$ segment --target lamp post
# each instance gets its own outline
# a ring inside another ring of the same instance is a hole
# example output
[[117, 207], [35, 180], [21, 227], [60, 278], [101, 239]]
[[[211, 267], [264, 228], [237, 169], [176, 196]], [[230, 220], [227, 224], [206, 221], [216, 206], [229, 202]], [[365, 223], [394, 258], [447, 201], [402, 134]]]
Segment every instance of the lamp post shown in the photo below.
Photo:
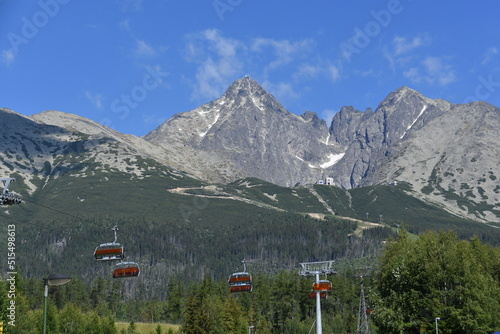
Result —
[[47, 311], [48, 286], [55, 286], [62, 285], [68, 283], [71, 279], [71, 278], [65, 275], [61, 274], [52, 274], [45, 278], [44, 279], [44, 303], [43, 324], [43, 334], [46, 334]]
[[439, 319], [441, 318], [437, 317], [435, 319], [435, 324], [436, 334], [438, 334], [438, 320], [441, 320]]
[[248, 333], [251, 334], [253, 328], [254, 330], [255, 326], [252, 325], [248, 327]]

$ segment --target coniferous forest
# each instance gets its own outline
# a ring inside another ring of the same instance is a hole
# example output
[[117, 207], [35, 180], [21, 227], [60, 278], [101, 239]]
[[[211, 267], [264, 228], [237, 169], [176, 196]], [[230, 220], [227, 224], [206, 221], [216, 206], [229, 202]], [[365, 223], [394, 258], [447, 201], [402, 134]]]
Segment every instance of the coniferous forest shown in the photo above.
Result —
[[[434, 333], [435, 318], [439, 317], [440, 333], [492, 333], [500, 328], [500, 320], [497, 316], [500, 306], [500, 249], [483, 243], [477, 238], [461, 241], [454, 232], [425, 232], [417, 238], [403, 229], [397, 236], [389, 237], [379, 258], [372, 260], [373, 269], [345, 263], [336, 274], [326, 277], [332, 282], [332, 291], [321, 302], [324, 333], [356, 333], [358, 326], [361, 281], [360, 272], [364, 276], [363, 284], [371, 333]], [[164, 294], [158, 297], [149, 296], [140, 280], [132, 293], [127, 287], [131, 281], [100, 277], [89, 283], [80, 278], [75, 278], [68, 284], [50, 288], [47, 316], [48, 333], [118, 333], [114, 321], [124, 320], [132, 324], [125, 333], [136, 333], [133, 322], [166, 322], [180, 325], [178, 333], [248, 333], [250, 327], [256, 333], [307, 333], [315, 325], [315, 300], [308, 298], [314, 278], [298, 275], [298, 270], [282, 270], [275, 273], [258, 273], [253, 275], [253, 292], [230, 294], [226, 279], [216, 278], [211, 274], [203, 272], [200, 279], [171, 279], [163, 288]], [[40, 333], [42, 324], [43, 298], [43, 280], [16, 275], [16, 313], [15, 326], [8, 327], [7, 333]], [[9, 281], [1, 283], [1, 318], [8, 321]], [[158, 326], [155, 333], [161, 333], [162, 329]]]
[[[489, 226], [457, 218], [405, 196], [405, 187], [377, 187], [349, 194], [340, 188], [315, 186], [316, 192], [338, 213], [332, 216], [307, 188], [282, 188], [257, 180], [247, 180], [215, 188], [197, 184], [141, 183], [142, 188], [129, 186], [122, 179], [111, 179], [105, 184], [62, 179], [50, 189], [52, 195], [24, 197], [25, 203], [9, 209], [2, 217], [1, 234], [8, 237], [9, 226], [14, 226], [15, 266], [5, 256], [0, 259], [4, 280], [0, 287], [0, 315], [6, 333], [40, 333], [43, 324], [44, 278], [53, 273], [63, 273], [73, 278], [67, 285], [49, 287], [47, 315], [47, 333], [140, 333], [137, 325], [141, 323], [163, 323], [176, 324], [167, 331], [176, 333], [310, 333], [316, 319], [316, 301], [309, 297], [315, 277], [299, 275], [300, 263], [333, 260], [336, 273], [321, 278], [331, 281], [332, 289], [321, 302], [324, 333], [355, 333], [360, 325], [358, 321], [366, 316], [371, 333], [433, 333], [436, 317], [440, 318], [440, 333], [487, 333], [500, 330], [497, 314], [500, 310], [500, 266], [497, 230]], [[124, 246], [125, 260], [136, 262], [140, 268], [139, 277], [113, 278], [114, 261], [96, 261], [93, 255], [97, 245], [113, 241], [115, 225], [117, 229], [117, 241]], [[230, 293], [228, 282], [229, 274], [243, 270], [242, 259], [252, 277], [252, 292]], [[15, 326], [9, 324], [11, 314], [10, 303], [15, 300]], [[361, 279], [362, 275], [365, 306], [360, 312]], [[117, 322], [129, 323], [127, 329], [118, 329]], [[185, 189], [182, 195], [164, 189]], [[71, 197], [74, 189], [85, 201]], [[150, 331], [156, 333], [167, 332], [160, 326]], [[396, 209], [398, 205], [407, 208], [403, 213]], [[228, 198], [241, 195], [238, 200]]]

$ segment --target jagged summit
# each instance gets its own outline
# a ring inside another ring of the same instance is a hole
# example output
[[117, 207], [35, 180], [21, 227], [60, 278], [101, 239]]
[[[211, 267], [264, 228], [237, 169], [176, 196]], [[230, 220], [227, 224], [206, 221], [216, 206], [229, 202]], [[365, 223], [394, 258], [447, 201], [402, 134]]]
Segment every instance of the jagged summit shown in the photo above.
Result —
[[[236, 106], [244, 106], [244, 109], [249, 111], [254, 109], [262, 111], [264, 110], [271, 111], [287, 112], [283, 106], [278, 102], [274, 96], [267, 91], [256, 81], [247, 76], [236, 80], [231, 84], [223, 95], [217, 101], [220, 105], [231, 106], [230, 110], [234, 110]], [[228, 108], [222, 108], [222, 110], [226, 109], [226, 113]]]
[[[183, 145], [208, 154], [222, 161], [229, 162], [228, 170], [246, 170], [253, 176], [283, 185], [294, 184], [304, 179], [314, 182], [318, 176], [319, 167], [330, 161], [332, 155], [339, 154], [335, 147], [328, 145], [328, 126], [312, 112], [305, 112], [301, 117], [288, 111], [256, 81], [248, 77], [243, 77], [233, 82], [221, 97], [195, 109], [175, 116], [144, 137], [148, 141], [163, 146], [170, 146], [177, 142]], [[279, 164], [280, 172], [275, 171]]]
[[[451, 210], [484, 220], [500, 221], [498, 175], [499, 146], [497, 140], [500, 123], [500, 109], [483, 102], [454, 105], [442, 99], [431, 99], [408, 87], [403, 86], [388, 94], [375, 110], [360, 111], [348, 106], [344, 107], [334, 116], [330, 127], [312, 111], [306, 111], [300, 116], [288, 111], [256, 81], [247, 76], [233, 81], [222, 96], [190, 111], [179, 113], [142, 138], [120, 134], [102, 125], [79, 116], [56, 111], [48, 111], [28, 117], [6, 109], [0, 109], [0, 116], [4, 129], [1, 151], [7, 152], [3, 159], [9, 173], [13, 172], [24, 173], [28, 179], [43, 172], [51, 177], [55, 168], [47, 169], [47, 165], [63, 168], [79, 168], [92, 161], [126, 173], [131, 168], [130, 163], [139, 156], [182, 170], [208, 182], [225, 182], [247, 177], [255, 177], [281, 185], [288, 185], [313, 183], [328, 177], [337, 185], [346, 189], [396, 181], [411, 184], [414, 192]], [[470, 211], [467, 205], [457, 205], [458, 200], [472, 204], [487, 202], [478, 213]], [[72, 155], [69, 161], [58, 159], [57, 152]], [[144, 166], [137, 164], [133, 171], [139, 175]], [[115, 152], [128, 160], [117, 158]], [[35, 189], [35, 182], [29, 186]]]
[[245, 76], [241, 78], [234, 81], [231, 84], [226, 91], [226, 92], [231, 91], [231, 92], [246, 91], [265, 91], [259, 83], [253, 79], [248, 76]]
[[417, 100], [423, 101], [426, 100], [431, 101], [423, 95], [417, 91], [406, 86], [403, 86], [388, 94], [385, 99], [381, 101], [379, 105], [377, 106], [376, 110], [381, 110], [384, 106], [391, 105], [393, 106], [399, 103], [408, 103], [409, 101], [413, 102]]
[[231, 83], [231, 85], [227, 88], [225, 92], [221, 98], [229, 99], [233, 99], [238, 96], [259, 96], [263, 95], [268, 94], [266, 90], [256, 81], [247, 76], [238, 79]]

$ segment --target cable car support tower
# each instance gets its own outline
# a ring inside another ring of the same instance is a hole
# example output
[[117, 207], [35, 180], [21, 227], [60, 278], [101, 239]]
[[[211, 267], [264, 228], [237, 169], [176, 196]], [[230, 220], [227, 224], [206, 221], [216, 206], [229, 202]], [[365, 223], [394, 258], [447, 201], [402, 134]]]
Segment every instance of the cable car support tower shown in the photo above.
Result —
[[[363, 277], [370, 276], [364, 272], [354, 276], [360, 278], [360, 299], [358, 315], [357, 334], [371, 334], [369, 325], [368, 316], [369, 310], [366, 305], [366, 301], [364, 291]], [[367, 271], [369, 268], [363, 268], [362, 271]]]
[[[310, 262], [300, 263], [302, 268], [299, 273], [299, 275], [304, 276], [315, 276], [315, 282], [313, 285], [313, 290], [316, 294], [316, 334], [322, 334], [321, 306], [321, 292], [327, 291], [331, 291], [331, 282], [324, 280], [320, 280], [319, 276], [322, 274], [328, 275], [329, 274], [336, 274], [336, 272], [332, 267], [334, 260], [328, 260], [330, 261], [314, 262]], [[328, 289], [328, 285], [330, 290], [325, 290], [326, 287]]]
[[22, 199], [16, 196], [12, 193], [10, 192], [8, 188], [11, 183], [16, 181], [16, 179], [14, 178], [2, 178], [1, 177], [0, 182], [3, 187], [3, 191], [0, 194], [0, 205], [7, 205], [18, 204], [22, 203]]

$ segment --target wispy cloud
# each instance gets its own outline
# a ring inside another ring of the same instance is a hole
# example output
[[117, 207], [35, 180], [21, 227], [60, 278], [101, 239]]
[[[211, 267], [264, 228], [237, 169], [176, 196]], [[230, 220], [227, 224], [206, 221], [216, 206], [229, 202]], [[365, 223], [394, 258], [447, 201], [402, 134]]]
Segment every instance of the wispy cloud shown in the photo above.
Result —
[[401, 73], [413, 83], [421, 83], [444, 86], [456, 81], [457, 77], [456, 72], [450, 61], [451, 58], [446, 56], [424, 56], [422, 52], [418, 52], [418, 50], [431, 45], [432, 40], [426, 33], [422, 33], [412, 37], [398, 36], [394, 37], [389, 45], [384, 48], [384, 54], [390, 65], [393, 70]]
[[138, 11], [143, 9], [142, 3], [143, 5], [144, 0], [121, 0], [117, 2], [122, 6], [122, 10], [125, 11]]
[[118, 27], [123, 30], [129, 32], [131, 32], [130, 21], [126, 19], [124, 19], [118, 23]]
[[313, 64], [309, 63], [300, 64], [296, 72], [292, 76], [295, 80], [310, 79], [315, 79], [321, 76], [326, 78], [334, 82], [340, 79], [340, 71], [338, 67], [334, 65]]
[[244, 49], [244, 45], [240, 41], [225, 37], [216, 29], [208, 29], [200, 33], [189, 35], [185, 51], [185, 57], [187, 61], [199, 64], [196, 71], [196, 81], [193, 85], [194, 89], [192, 97], [196, 99], [205, 98], [214, 98], [219, 96], [227, 86], [228, 82], [233, 79], [236, 74], [244, 67], [239, 57], [239, 50]]
[[[287, 100], [292, 100], [297, 98], [301, 95], [296, 87], [303, 79], [312, 80], [327, 79], [334, 82], [340, 79], [340, 71], [338, 67], [318, 57], [313, 59], [310, 55], [315, 53], [315, 42], [310, 39], [293, 40], [285, 39], [257, 38], [245, 40], [227, 37], [220, 31], [216, 29], [208, 29], [201, 32], [187, 35], [184, 53], [185, 60], [196, 65], [195, 82], [190, 83], [193, 87], [192, 99], [208, 99], [219, 97], [232, 81], [244, 74], [250, 74], [261, 81], [264, 86], [278, 98], [282, 97]], [[288, 74], [288, 81], [282, 77], [282, 72], [286, 70]]]
[[336, 81], [340, 79], [340, 71], [338, 67], [333, 65], [331, 65], [328, 67], [328, 71], [332, 80], [332, 81]]
[[446, 62], [447, 58], [445, 57], [428, 57], [421, 61], [420, 66], [412, 67], [407, 70], [402, 74], [406, 77], [415, 83], [420, 83], [437, 84], [443, 86], [445, 86], [457, 80], [456, 73], [452, 66]]
[[406, 37], [397, 36], [393, 39], [392, 43], [394, 54], [394, 56], [398, 56], [412, 51], [419, 47], [429, 45], [431, 40], [426, 34], [421, 36], [417, 36], [410, 39]]
[[307, 63], [304, 63], [299, 66], [297, 70], [293, 75], [293, 77], [297, 80], [303, 79], [316, 78], [323, 70], [320, 66]]
[[314, 43], [308, 39], [297, 41], [283, 40], [279, 40], [267, 38], [256, 38], [251, 45], [251, 52], [260, 53], [270, 49], [273, 55], [273, 60], [267, 65], [267, 69], [272, 70], [287, 64], [296, 58], [308, 54]]
[[102, 109], [103, 103], [103, 97], [101, 94], [97, 93], [93, 93], [89, 91], [86, 91], [85, 94], [86, 98], [98, 109]]
[[262, 83], [263, 87], [270, 92], [280, 101], [285, 101], [300, 98], [300, 93], [296, 91], [291, 83], [287, 82], [279, 82], [275, 83], [267, 80]]
[[499, 52], [497, 48], [495, 47], [491, 47], [484, 53], [483, 58], [481, 64], [484, 65], [485, 65], [491, 61]]
[[13, 49], [6, 49], [8, 50], [3, 50], [0, 55], [0, 58], [1, 62], [8, 66], [12, 64], [15, 60], [15, 53]]
[[385, 46], [384, 51], [385, 58], [388, 60], [392, 69], [395, 70], [397, 66], [404, 66], [409, 63], [413, 60], [419, 56], [415, 54], [417, 49], [431, 44], [431, 38], [426, 34], [419, 34], [418, 36], [410, 37], [398, 36], [394, 37], [389, 45]]
[[153, 47], [145, 41], [143, 40], [136, 40], [136, 44], [135, 55], [140, 57], [147, 56], [153, 56], [157, 54], [157, 53]]

